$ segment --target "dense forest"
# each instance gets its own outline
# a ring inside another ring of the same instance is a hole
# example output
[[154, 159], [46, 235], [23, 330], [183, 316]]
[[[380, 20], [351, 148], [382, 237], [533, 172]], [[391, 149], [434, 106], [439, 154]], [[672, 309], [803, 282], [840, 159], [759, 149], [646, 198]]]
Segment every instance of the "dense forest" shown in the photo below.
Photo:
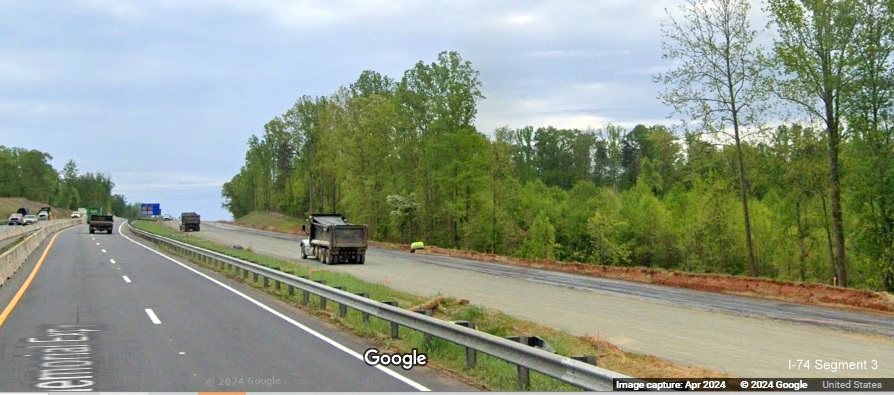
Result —
[[0, 197], [22, 197], [37, 202], [45, 203], [51, 206], [73, 210], [83, 207], [97, 207], [108, 213], [130, 218], [135, 217], [140, 207], [128, 203], [123, 195], [111, 194], [114, 184], [109, 177], [101, 173], [79, 173], [76, 163], [72, 160], [68, 161], [60, 173], [48, 162], [53, 159], [49, 153], [21, 148], [0, 146]]
[[[686, 125], [640, 125], [630, 128], [609, 124], [597, 129], [571, 130], [539, 125], [479, 132], [474, 126], [482, 85], [477, 70], [457, 52], [442, 52], [433, 63], [418, 62], [398, 79], [365, 70], [356, 81], [324, 97], [301, 96], [293, 106], [264, 125], [262, 134], [249, 138], [244, 167], [222, 189], [224, 205], [236, 218], [258, 209], [302, 217], [312, 212], [341, 212], [352, 222], [369, 224], [373, 239], [397, 242], [423, 240], [429, 244], [525, 257], [608, 265], [657, 267], [685, 271], [758, 276], [893, 291], [894, 283], [894, 143], [892, 137], [894, 20], [888, 2], [874, 0], [830, 1], [769, 0], [767, 10], [773, 29], [762, 32], [750, 28], [748, 2], [739, 0], [691, 0], [661, 25], [665, 59], [676, 67], [652, 78], [664, 89], [659, 98], [686, 121]], [[759, 33], [774, 34], [773, 48], [766, 50], [754, 44]], [[782, 108], [795, 115], [782, 118]]]

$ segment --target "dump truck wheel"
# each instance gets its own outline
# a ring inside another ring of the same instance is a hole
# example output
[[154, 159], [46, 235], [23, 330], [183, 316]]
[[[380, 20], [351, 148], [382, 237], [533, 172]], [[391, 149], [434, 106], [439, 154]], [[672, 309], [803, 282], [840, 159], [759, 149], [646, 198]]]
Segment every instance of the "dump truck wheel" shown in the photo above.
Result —
[[303, 259], [307, 259], [306, 249], [303, 245], [301, 248], [301, 258]]
[[321, 251], [321, 262], [324, 264], [328, 265], [328, 250], [325, 250], [325, 249]]
[[90, 229], [89, 232], [90, 234], [94, 234], [95, 233], [94, 229]]

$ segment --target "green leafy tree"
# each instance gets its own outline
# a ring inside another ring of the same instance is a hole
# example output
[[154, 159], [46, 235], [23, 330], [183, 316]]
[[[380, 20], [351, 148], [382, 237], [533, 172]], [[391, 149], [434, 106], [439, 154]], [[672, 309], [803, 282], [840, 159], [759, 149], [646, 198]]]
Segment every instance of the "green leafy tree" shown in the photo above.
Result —
[[608, 124], [601, 130], [601, 136], [604, 143], [604, 154], [599, 156], [602, 160], [597, 160], [596, 166], [601, 169], [606, 173], [611, 185], [615, 191], [619, 191], [619, 187], [622, 175], [623, 166], [622, 145], [623, 138], [626, 133], [623, 127], [616, 125]]
[[738, 155], [738, 171], [740, 196], [744, 219], [746, 244], [751, 275], [756, 277], [759, 273], [754, 251], [751, 223], [749, 215], [746, 171], [741, 146], [749, 128], [761, 127], [762, 118], [767, 110], [768, 81], [766, 77], [764, 56], [755, 43], [757, 32], [750, 28], [748, 14], [750, 6], [747, 0], [689, 0], [681, 9], [683, 19], [679, 20], [670, 14], [662, 27], [664, 58], [680, 62], [678, 67], [664, 74], [657, 75], [655, 80], [669, 87], [661, 95], [662, 100], [680, 112], [700, 121], [706, 131], [716, 134], [725, 134], [732, 138]]
[[556, 231], [551, 223], [549, 218], [544, 212], [540, 212], [531, 225], [528, 231], [528, 237], [520, 248], [519, 255], [525, 258], [534, 259], [554, 259], [556, 244]]
[[829, 189], [834, 241], [834, 256], [833, 269], [836, 274], [838, 284], [846, 287], [848, 283], [844, 225], [841, 200], [840, 165], [839, 157], [843, 131], [841, 120], [848, 93], [854, 89], [854, 76], [858, 57], [856, 53], [857, 35], [859, 24], [855, 13], [856, 3], [852, 0], [768, 0], [771, 21], [777, 26], [777, 38], [775, 42], [775, 54], [784, 74], [792, 77], [780, 81], [778, 94], [786, 100], [797, 105], [811, 115], [823, 120], [827, 134], [829, 167]]
[[623, 229], [627, 224], [601, 212], [597, 211], [587, 221], [587, 234], [590, 238], [591, 248], [589, 262], [597, 264], [619, 266], [624, 266], [629, 265], [631, 253], [628, 247], [624, 244], [617, 242]]
[[858, 253], [868, 263], [868, 271], [878, 278], [882, 289], [894, 292], [894, 188], [894, 131], [893, 122], [894, 72], [891, 61], [894, 50], [894, 3], [882, 0], [862, 0], [857, 2], [855, 14], [860, 23], [856, 35], [859, 45], [854, 46], [857, 58], [855, 73], [855, 89], [847, 99], [845, 117], [853, 135], [852, 141], [843, 150], [848, 173], [845, 178], [853, 212], [859, 219], [859, 224], [853, 232]]

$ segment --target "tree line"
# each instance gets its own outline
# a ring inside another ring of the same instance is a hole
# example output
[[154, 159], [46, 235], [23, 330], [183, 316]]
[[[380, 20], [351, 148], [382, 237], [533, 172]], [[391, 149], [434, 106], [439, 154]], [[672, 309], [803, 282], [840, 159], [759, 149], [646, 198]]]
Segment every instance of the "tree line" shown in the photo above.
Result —
[[53, 158], [50, 154], [38, 150], [15, 147], [0, 146], [0, 197], [21, 197], [55, 207], [73, 210], [90, 207], [100, 208], [104, 212], [125, 217], [135, 217], [139, 211], [138, 207], [128, 203], [123, 195], [111, 193], [114, 185], [109, 176], [101, 173], [80, 173], [75, 162], [70, 159], [60, 172], [49, 163]]
[[[627, 128], [611, 124], [583, 130], [549, 127], [498, 128], [490, 137], [473, 126], [482, 92], [478, 72], [456, 52], [442, 52], [432, 63], [418, 62], [397, 80], [365, 70], [355, 82], [327, 96], [299, 98], [293, 106], [264, 125], [262, 134], [249, 138], [244, 167], [222, 189], [224, 205], [236, 218], [258, 209], [302, 217], [313, 212], [342, 212], [352, 222], [369, 224], [373, 239], [398, 242], [422, 240], [435, 245], [518, 256], [611, 265], [655, 267], [696, 272], [737, 274], [893, 291], [894, 283], [894, 141], [891, 136], [892, 10], [887, 2], [871, 0], [833, 1], [770, 0], [767, 9], [775, 33], [774, 48], [766, 51], [755, 44], [759, 32], [748, 25], [749, 4], [741, 0], [691, 0], [663, 23], [664, 55], [675, 67], [653, 78], [665, 88], [660, 98], [690, 123], [684, 128], [648, 124]], [[799, 121], [778, 122], [772, 109], [795, 108]]]

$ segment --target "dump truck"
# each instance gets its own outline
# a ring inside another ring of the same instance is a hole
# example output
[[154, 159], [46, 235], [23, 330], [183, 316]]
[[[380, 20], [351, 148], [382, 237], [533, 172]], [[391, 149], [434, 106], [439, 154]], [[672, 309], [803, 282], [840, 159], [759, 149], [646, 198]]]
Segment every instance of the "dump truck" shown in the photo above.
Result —
[[94, 208], [87, 208], [85, 212], [86, 218], [89, 220], [92, 215], [101, 215], [102, 213], [102, 209], [93, 207]]
[[368, 238], [368, 225], [347, 224], [342, 214], [312, 214], [308, 220], [310, 224], [309, 237], [301, 241], [301, 256], [303, 260], [311, 256], [325, 264], [342, 263], [340, 262], [364, 264]]
[[200, 231], [200, 215], [194, 212], [182, 212], [180, 218], [180, 223], [179, 227], [180, 231], [186, 232], [193, 231]]
[[89, 216], [88, 221], [89, 233], [93, 234], [97, 231], [105, 231], [109, 234], [112, 234], [113, 230], [114, 223], [114, 219], [112, 215], [103, 215], [93, 214]]

